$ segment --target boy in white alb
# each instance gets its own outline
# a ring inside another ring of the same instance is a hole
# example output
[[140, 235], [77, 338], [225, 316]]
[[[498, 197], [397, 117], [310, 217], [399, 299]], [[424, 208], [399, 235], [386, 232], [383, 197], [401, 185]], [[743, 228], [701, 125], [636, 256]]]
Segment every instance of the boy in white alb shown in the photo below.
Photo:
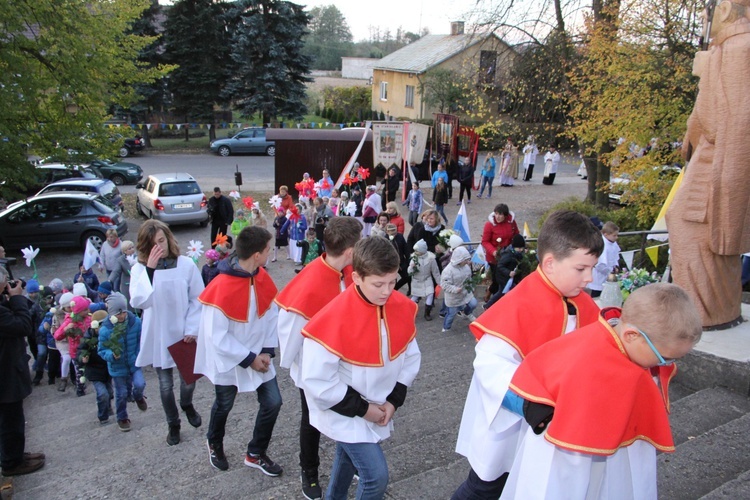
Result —
[[253, 431], [253, 438], [248, 444], [244, 462], [247, 466], [257, 468], [269, 476], [279, 476], [283, 469], [268, 457], [266, 453], [282, 402], [271, 358], [278, 343], [277, 332], [278, 307], [273, 303], [277, 290], [271, 278], [262, 266], [266, 262], [271, 246], [271, 234], [265, 229], [258, 226], [248, 226], [240, 232], [235, 242], [236, 254], [220, 263], [220, 274], [214, 278], [199, 298], [203, 306], [200, 319], [194, 372], [205, 375], [215, 386], [216, 397], [211, 412], [207, 436], [210, 463], [214, 468], [226, 471], [229, 466], [223, 448], [226, 422], [238, 392], [257, 392], [260, 406]]
[[606, 280], [609, 274], [613, 272], [618, 267], [620, 248], [617, 242], [619, 234], [619, 227], [611, 221], [607, 221], [602, 228], [602, 235], [604, 243], [604, 250], [600, 256], [596, 266], [594, 268], [592, 275], [592, 281], [588, 287], [591, 291], [591, 295], [595, 298], [601, 295], [603, 284]]
[[399, 293], [392, 293], [399, 278], [399, 256], [386, 238], [366, 238], [354, 246], [352, 279], [355, 283], [314, 316], [302, 331], [304, 338], [301, 376], [310, 412], [310, 423], [327, 436], [337, 442], [336, 452], [326, 496], [329, 500], [345, 500], [354, 475], [358, 474], [357, 498], [383, 498], [388, 484], [388, 466], [379, 443], [390, 436], [394, 411], [404, 403], [407, 390], [416, 377], [422, 357], [416, 342], [415, 318], [418, 305]]

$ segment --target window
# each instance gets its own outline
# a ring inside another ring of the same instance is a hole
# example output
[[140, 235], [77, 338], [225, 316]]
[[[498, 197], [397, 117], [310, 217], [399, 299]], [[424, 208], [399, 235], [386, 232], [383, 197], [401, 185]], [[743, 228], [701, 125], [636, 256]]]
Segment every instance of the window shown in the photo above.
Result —
[[388, 83], [386, 82], [381, 82], [380, 85], [380, 100], [387, 101], [387, 89]]
[[60, 218], [66, 218], [73, 217], [77, 215], [81, 212], [83, 208], [83, 204], [81, 201], [71, 200], [58, 200], [53, 213], [53, 218], [59, 219]]
[[405, 106], [411, 108], [415, 107], [414, 106], [414, 91], [415, 87], [407, 84], [406, 89]]
[[495, 80], [496, 71], [497, 51], [486, 51], [482, 50], [480, 54], [479, 83], [482, 84], [494, 84]]

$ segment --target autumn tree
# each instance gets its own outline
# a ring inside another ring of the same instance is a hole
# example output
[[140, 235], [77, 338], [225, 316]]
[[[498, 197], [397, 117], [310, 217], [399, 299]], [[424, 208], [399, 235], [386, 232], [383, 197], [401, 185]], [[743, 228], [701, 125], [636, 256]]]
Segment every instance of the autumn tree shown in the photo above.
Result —
[[7, 181], [0, 189], [5, 197], [9, 189], [18, 188], [23, 181], [30, 179], [33, 170], [25, 160], [26, 154], [32, 152], [40, 156], [65, 155], [68, 149], [58, 149], [56, 145], [63, 145], [71, 150], [106, 156], [113, 155], [117, 148], [104, 125], [112, 105], [129, 106], [135, 97], [134, 86], [163, 76], [170, 68], [163, 66], [145, 67], [136, 60], [140, 50], [152, 42], [154, 38], [130, 34], [130, 26], [149, 5], [149, 0], [62, 2], [55, 0], [0, 0], [0, 123], [0, 177]]
[[424, 102], [428, 108], [437, 108], [441, 114], [451, 110], [451, 106], [457, 106], [464, 96], [461, 75], [457, 71], [441, 68], [435, 68], [426, 72], [421, 80], [420, 89]]

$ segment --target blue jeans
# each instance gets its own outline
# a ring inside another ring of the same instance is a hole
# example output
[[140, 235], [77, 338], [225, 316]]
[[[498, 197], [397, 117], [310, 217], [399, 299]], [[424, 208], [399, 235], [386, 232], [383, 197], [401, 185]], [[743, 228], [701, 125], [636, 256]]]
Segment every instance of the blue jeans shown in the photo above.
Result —
[[[155, 368], [158, 376], [161, 401], [166, 417], [168, 425], [173, 426], [180, 425], [180, 418], [175, 399], [173, 385], [173, 368], [164, 369], [160, 368]], [[192, 401], [195, 384], [186, 384], [177, 370], [180, 381], [180, 406], [184, 408], [192, 406]]]
[[459, 311], [463, 311], [463, 313], [467, 315], [471, 314], [476, 307], [478, 303], [477, 299], [473, 296], [470, 301], [466, 305], [462, 306], [452, 307], [447, 307], [446, 315], [444, 319], [443, 326], [444, 329], [448, 330], [451, 328], [453, 321], [455, 317]]
[[97, 381], [92, 381], [96, 392], [97, 410], [97, 416], [100, 421], [104, 421], [108, 420], [109, 416], [110, 401], [113, 396], [113, 389], [112, 380], [107, 382]]
[[39, 372], [43, 372], [47, 361], [47, 357], [48, 349], [47, 345], [43, 343], [39, 343], [37, 346], [37, 355], [32, 366], [32, 371]]
[[[259, 404], [259, 409], [256, 417], [252, 440], [247, 444], [247, 454], [256, 454], [265, 453], [271, 440], [273, 430], [282, 404], [282, 399], [275, 376], [273, 379], [260, 385], [256, 390]], [[215, 385], [216, 398], [212, 407], [207, 436], [209, 443], [216, 444], [222, 443], [225, 433], [225, 428], [228, 416], [233, 406], [237, 391], [237, 386], [231, 386]]]
[[146, 383], [141, 369], [139, 368], [128, 376], [120, 376], [112, 377], [115, 388], [116, 412], [118, 421], [128, 419], [127, 407], [129, 387], [132, 382], [132, 395], [135, 400], [139, 400], [143, 398]]
[[348, 491], [355, 473], [359, 476], [359, 480], [356, 493], [356, 500], [379, 500], [384, 498], [389, 479], [388, 466], [381, 447], [378, 443], [349, 443], [337, 442], [336, 451], [329, 482], [325, 497], [330, 500], [347, 500]]
[[440, 204], [435, 204], [435, 210], [441, 215], [444, 220], [447, 225], [448, 223], [448, 219], [444, 211], [444, 205]]
[[494, 179], [493, 177], [482, 176], [481, 179], [481, 184], [479, 194], [480, 198], [481, 197], [484, 191], [486, 185], [488, 188], [488, 198], [491, 197], [492, 191], [492, 183]]

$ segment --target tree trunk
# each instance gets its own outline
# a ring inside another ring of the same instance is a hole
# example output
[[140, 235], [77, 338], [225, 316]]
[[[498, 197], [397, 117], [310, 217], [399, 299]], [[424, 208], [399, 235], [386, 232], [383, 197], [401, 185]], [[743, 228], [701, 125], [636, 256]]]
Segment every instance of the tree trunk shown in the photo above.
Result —
[[209, 141], [211, 142], [215, 140], [216, 138], [216, 123], [212, 123], [210, 128], [209, 131]]
[[588, 187], [586, 200], [592, 204], [596, 202], [596, 186], [598, 178], [597, 155], [591, 156], [584, 156], [583, 160], [586, 166], [588, 179]]
[[597, 164], [596, 168], [597, 172], [597, 188], [595, 196], [595, 202], [598, 207], [607, 208], [609, 204], [609, 195], [607, 190], [602, 188], [604, 183], [609, 183], [610, 179], [610, 165], [608, 160], [606, 161], [602, 158], [606, 155], [610, 154], [614, 151], [614, 147], [612, 141], [607, 141], [601, 146], [597, 155]]
[[142, 138], [145, 148], [151, 148], [152, 146], [149, 133], [148, 125], [144, 124], [141, 128], [141, 134]]

